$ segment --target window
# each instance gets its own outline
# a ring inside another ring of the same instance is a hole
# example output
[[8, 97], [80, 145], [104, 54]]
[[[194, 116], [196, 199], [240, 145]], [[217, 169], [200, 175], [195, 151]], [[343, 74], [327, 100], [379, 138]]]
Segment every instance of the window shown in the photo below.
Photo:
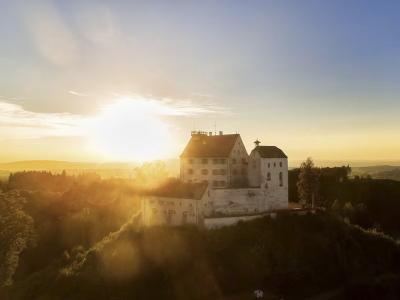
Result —
[[276, 167], [276, 162], [274, 162], [274, 167]]
[[242, 164], [247, 164], [247, 160], [244, 158], [242, 158]]
[[188, 162], [189, 164], [193, 164], [194, 163], [194, 159], [189, 159]]
[[182, 215], [182, 224], [186, 224], [187, 222], [187, 212], [183, 212]]
[[232, 164], [236, 164], [236, 159], [234, 158], [232, 158]]
[[268, 163], [268, 168], [270, 168], [270, 163]]
[[208, 164], [208, 159], [207, 158], [203, 158], [202, 160], [202, 164]]
[[243, 168], [241, 170], [241, 175], [246, 175], [246, 170], [247, 169]]
[[214, 187], [218, 186], [218, 181], [213, 181], [213, 185]]
[[267, 174], [267, 181], [270, 181], [271, 179], [271, 174], [269, 171]]
[[213, 169], [212, 172], [213, 175], [219, 175], [219, 170], [217, 169]]
[[237, 169], [233, 169], [233, 174], [236, 175], [237, 175], [238, 172]]
[[206, 169], [202, 169], [202, 172], [201, 170], [202, 175], [208, 175], [208, 170]]
[[279, 174], [279, 185], [282, 186], [283, 186], [283, 174], [281, 171]]
[[225, 169], [221, 169], [220, 171], [220, 175], [226, 175], [226, 170]]
[[226, 160], [224, 159], [220, 159], [220, 163], [223, 164], [227, 163], [226, 162]]
[[193, 169], [188, 169], [188, 174], [190, 175], [194, 174], [194, 173]]
[[213, 159], [213, 164], [218, 164], [219, 160], [220, 159]]
[[202, 183], [207, 184], [208, 184], [208, 180], [203, 180]]
[[283, 165], [282, 162], [279, 162], [280, 167], [284, 166]]
[[220, 185], [222, 186], [226, 186], [226, 181], [220, 181]]

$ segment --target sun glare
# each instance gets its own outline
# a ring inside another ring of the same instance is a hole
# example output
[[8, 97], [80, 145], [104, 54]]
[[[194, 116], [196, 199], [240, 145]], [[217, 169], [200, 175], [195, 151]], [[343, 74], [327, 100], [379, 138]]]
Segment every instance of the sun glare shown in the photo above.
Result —
[[145, 99], [121, 98], [111, 104], [104, 106], [97, 117], [91, 122], [90, 126], [92, 145], [98, 153], [106, 156], [111, 159], [119, 160], [142, 161], [140, 162], [165, 158], [170, 147], [170, 138], [167, 125], [161, 118], [157, 111], [162, 110], [162, 105]]

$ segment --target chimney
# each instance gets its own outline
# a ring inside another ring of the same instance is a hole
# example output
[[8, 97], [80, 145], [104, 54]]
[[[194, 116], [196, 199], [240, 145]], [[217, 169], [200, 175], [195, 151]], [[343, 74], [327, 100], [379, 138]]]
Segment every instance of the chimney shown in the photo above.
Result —
[[210, 133], [207, 135], [212, 136], [212, 132], [208, 132]]
[[223, 131], [219, 131], [219, 135], [223, 135]]

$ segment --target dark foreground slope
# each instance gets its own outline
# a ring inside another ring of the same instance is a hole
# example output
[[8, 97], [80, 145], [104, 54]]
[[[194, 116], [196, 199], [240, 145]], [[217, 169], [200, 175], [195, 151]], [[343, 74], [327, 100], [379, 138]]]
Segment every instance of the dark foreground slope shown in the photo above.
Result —
[[396, 286], [400, 261], [399, 246], [390, 238], [362, 230], [344, 223], [331, 216], [322, 213], [317, 215], [297, 216], [281, 216], [274, 220], [265, 218], [231, 227], [208, 231], [202, 231], [195, 228], [153, 228], [140, 231], [136, 225], [135, 217], [117, 232], [110, 235], [89, 249], [76, 248], [72, 251], [67, 252], [50, 266], [14, 283], [2, 296], [6, 299], [210, 299], [229, 298], [235, 295], [250, 295], [256, 289], [263, 289], [270, 297], [281, 296], [287, 299], [300, 299], [337, 288], [345, 287], [343, 295], [356, 299], [358, 295], [363, 299], [374, 298], [377, 292], [381, 300], [399, 296]]

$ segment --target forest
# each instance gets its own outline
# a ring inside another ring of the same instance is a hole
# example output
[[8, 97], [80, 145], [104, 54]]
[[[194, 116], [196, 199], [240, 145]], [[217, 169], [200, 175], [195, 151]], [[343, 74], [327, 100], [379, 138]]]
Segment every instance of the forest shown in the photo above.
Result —
[[[164, 165], [158, 163], [136, 168], [134, 179], [103, 179], [92, 173], [71, 176], [64, 173], [56, 174], [34, 171], [13, 173], [0, 187], [0, 299], [252, 299], [254, 290], [263, 289], [266, 299], [301, 299], [331, 291], [342, 299], [398, 299], [400, 295], [400, 250], [398, 242], [400, 231], [400, 182], [348, 176], [352, 170], [348, 167], [310, 169], [317, 179], [312, 191], [317, 214], [298, 215], [282, 212], [275, 220], [267, 217], [229, 227], [209, 230], [189, 226], [141, 228], [139, 220], [140, 199], [144, 195], [169, 191], [180, 182], [168, 176]], [[299, 196], [299, 183], [302, 179], [302, 169], [296, 169], [289, 172], [290, 202], [301, 202], [304, 195]]]

